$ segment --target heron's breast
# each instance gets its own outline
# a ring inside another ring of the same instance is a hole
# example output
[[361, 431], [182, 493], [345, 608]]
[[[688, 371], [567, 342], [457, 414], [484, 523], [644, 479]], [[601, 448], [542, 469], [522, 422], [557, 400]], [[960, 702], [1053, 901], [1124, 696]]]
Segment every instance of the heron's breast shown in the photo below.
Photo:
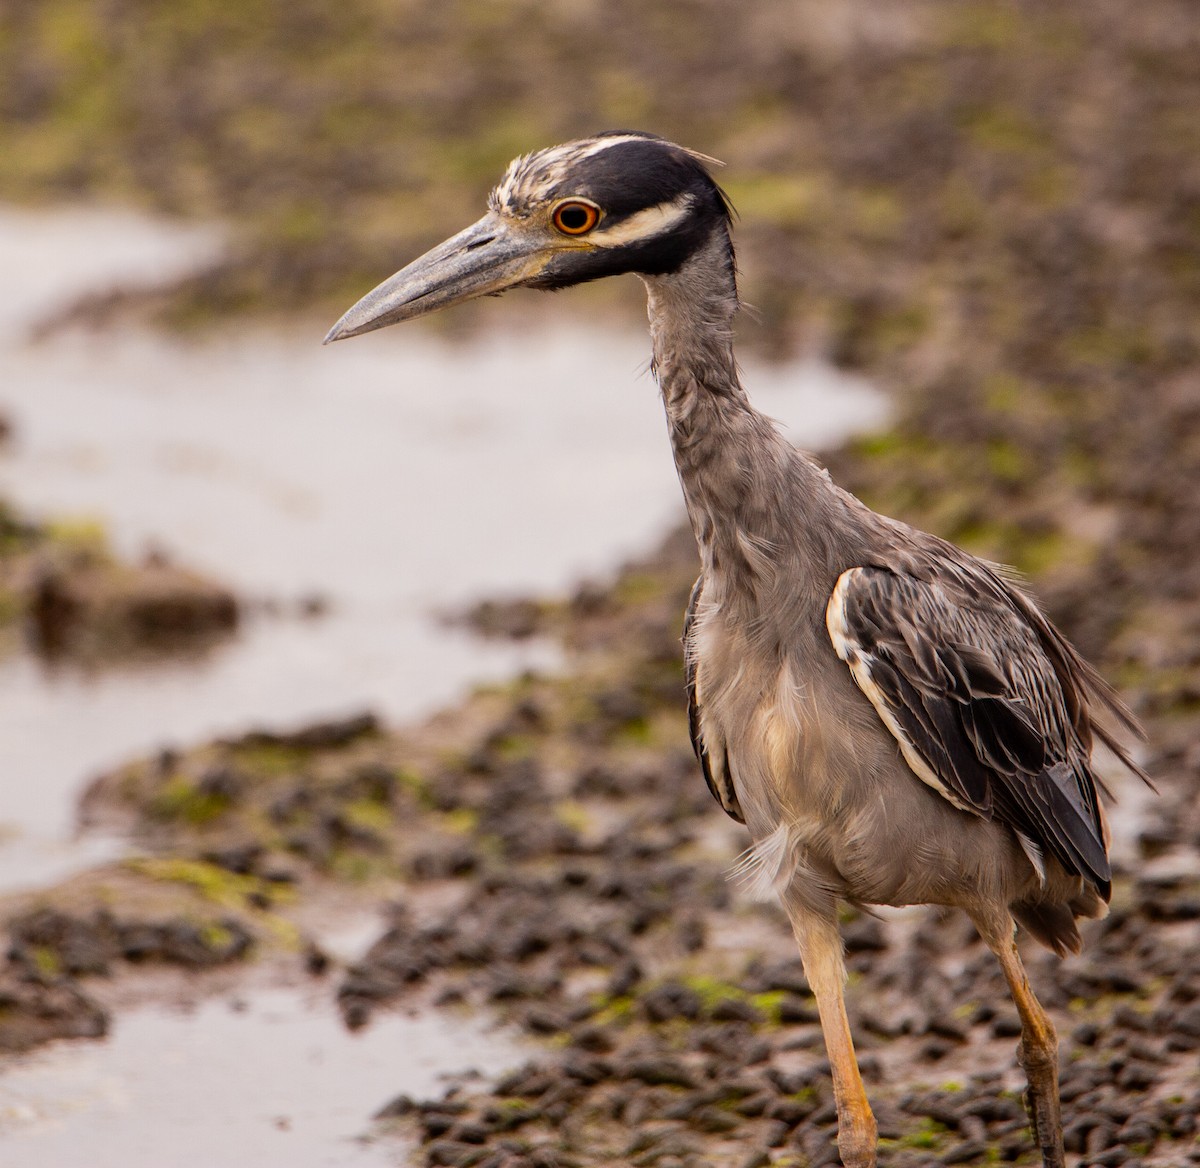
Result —
[[868, 772], [873, 764], [876, 742], [872, 726], [864, 724], [857, 696], [820, 662], [803, 673], [794, 660], [785, 660], [757, 707], [750, 734], [760, 744], [764, 765], [785, 804], [798, 813], [820, 812], [834, 814], [862, 772]]
[[738, 795], [752, 804], [766, 802], [778, 809], [773, 817], [800, 817], [837, 804], [835, 788], [853, 762], [855, 738], [847, 735], [847, 712], [838, 710], [819, 674], [806, 673], [790, 658], [777, 659], [768, 666], [754, 662], [752, 655], [730, 656], [709, 661], [700, 671], [705, 700], [705, 718], [717, 738], [726, 743]]

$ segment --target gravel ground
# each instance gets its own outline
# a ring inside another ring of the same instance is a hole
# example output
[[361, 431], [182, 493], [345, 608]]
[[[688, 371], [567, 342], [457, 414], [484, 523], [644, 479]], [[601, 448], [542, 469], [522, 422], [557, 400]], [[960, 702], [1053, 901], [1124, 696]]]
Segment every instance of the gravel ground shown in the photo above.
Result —
[[[104, 1032], [92, 979], [153, 962], [199, 970], [260, 955], [325, 979], [351, 1028], [394, 1006], [483, 1010], [543, 1041], [543, 1055], [493, 1082], [468, 1077], [434, 1100], [394, 1099], [378, 1113], [381, 1137], [418, 1141], [426, 1165], [724, 1165], [836, 1163], [835, 1115], [816, 1011], [781, 912], [745, 901], [725, 877], [744, 833], [723, 816], [700, 781], [686, 736], [679, 677], [678, 613], [693, 564], [685, 538], [674, 539], [655, 560], [628, 568], [611, 589], [588, 587], [564, 605], [490, 605], [482, 615], [491, 629], [559, 631], [571, 648], [567, 677], [525, 676], [407, 733], [386, 732], [369, 715], [284, 735], [262, 732], [133, 764], [100, 780], [83, 801], [86, 822], [129, 830], [148, 856], [27, 903], [10, 924], [8, 1046], [53, 1035]], [[1119, 837], [1113, 912], [1086, 930], [1084, 955], [1062, 961], [1028, 947], [1032, 982], [1060, 1028], [1068, 1148], [1089, 1165], [1200, 1163], [1200, 964], [1200, 824], [1194, 788], [1195, 752], [1157, 747], [1149, 762], [1162, 791], [1116, 810]], [[1014, 1050], [1019, 1026], [995, 962], [960, 915], [917, 910], [845, 919], [852, 1021], [881, 1129], [884, 1165], [1036, 1163], [1022, 1107]], [[388, 926], [357, 962], [343, 967], [305, 937], [301, 906], [333, 883], [390, 904]]]

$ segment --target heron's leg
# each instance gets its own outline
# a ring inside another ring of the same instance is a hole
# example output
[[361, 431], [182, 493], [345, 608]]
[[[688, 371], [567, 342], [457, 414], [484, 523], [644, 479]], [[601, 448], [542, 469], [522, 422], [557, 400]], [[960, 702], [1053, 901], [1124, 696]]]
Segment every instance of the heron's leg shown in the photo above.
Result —
[[1032, 991], [1015, 942], [1015, 925], [1006, 913], [1002, 929], [991, 922], [973, 917], [982, 937], [995, 954], [1000, 964], [1019, 1014], [1022, 1030], [1018, 1051], [1018, 1060], [1027, 1078], [1026, 1108], [1045, 1168], [1064, 1168], [1065, 1160], [1058, 1078], [1057, 1035], [1053, 1024]]
[[877, 1148], [877, 1129], [856, 1059], [843, 994], [846, 977], [842, 943], [836, 921], [791, 903], [786, 903], [806, 976], [815, 997], [831, 1069], [838, 1119], [838, 1146], [844, 1168], [875, 1168]]

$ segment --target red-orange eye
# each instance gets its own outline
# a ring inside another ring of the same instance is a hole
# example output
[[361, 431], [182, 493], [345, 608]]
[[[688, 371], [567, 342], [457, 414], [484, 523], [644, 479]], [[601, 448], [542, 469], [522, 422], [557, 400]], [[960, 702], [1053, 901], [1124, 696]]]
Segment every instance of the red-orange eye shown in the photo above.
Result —
[[592, 204], [583, 201], [571, 200], [559, 204], [553, 212], [552, 221], [557, 230], [567, 235], [578, 236], [591, 231], [596, 225], [600, 217], [599, 209]]

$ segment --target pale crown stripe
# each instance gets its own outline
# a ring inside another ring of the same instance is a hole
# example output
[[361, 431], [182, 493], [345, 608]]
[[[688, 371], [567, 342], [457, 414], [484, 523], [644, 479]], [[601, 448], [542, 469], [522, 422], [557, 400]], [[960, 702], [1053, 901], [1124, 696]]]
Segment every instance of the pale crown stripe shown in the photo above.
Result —
[[644, 142], [648, 140], [642, 135], [623, 135], [598, 139], [578, 151], [571, 161], [578, 161], [592, 156], [615, 146], [630, 142]]

